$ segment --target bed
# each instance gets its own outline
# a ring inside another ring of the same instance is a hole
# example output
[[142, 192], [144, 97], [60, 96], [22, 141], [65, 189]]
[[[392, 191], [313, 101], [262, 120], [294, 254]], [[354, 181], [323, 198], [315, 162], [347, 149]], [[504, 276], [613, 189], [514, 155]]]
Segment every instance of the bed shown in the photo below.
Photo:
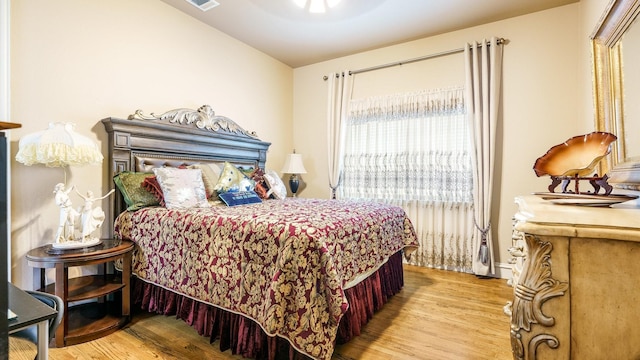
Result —
[[[256, 134], [246, 131], [229, 118], [218, 116], [206, 105], [196, 110], [177, 109], [158, 115], [145, 115], [140, 109], [126, 119], [108, 118], [101, 120], [108, 134], [109, 171], [121, 191], [112, 200], [107, 221], [113, 222], [112, 237], [132, 240], [135, 244], [132, 268], [134, 277], [133, 302], [145, 310], [178, 317], [190, 324], [202, 335], [219, 342], [221, 349], [250, 358], [330, 359], [336, 344], [343, 343], [360, 333], [361, 328], [385, 302], [403, 287], [403, 256], [408, 256], [417, 246], [416, 234], [411, 223], [401, 208], [372, 202], [274, 197], [275, 192], [258, 202], [232, 206], [221, 203], [207, 190], [207, 204], [200, 207], [175, 207], [169, 203], [137, 205], [132, 209], [132, 198], [121, 186], [121, 178], [154, 173], [160, 178], [163, 173], [177, 173], [171, 169], [215, 168], [222, 171], [221, 180], [229, 169], [257, 172], [264, 170], [269, 143], [259, 140]], [[201, 188], [179, 178], [172, 185], [178, 187]]]

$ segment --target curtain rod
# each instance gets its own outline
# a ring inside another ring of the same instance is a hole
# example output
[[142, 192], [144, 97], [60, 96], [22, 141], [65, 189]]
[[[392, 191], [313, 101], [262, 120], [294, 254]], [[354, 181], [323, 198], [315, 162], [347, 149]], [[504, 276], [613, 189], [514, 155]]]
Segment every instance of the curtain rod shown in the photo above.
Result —
[[[390, 67], [403, 65], [444, 56], [461, 52], [462, 52], [466, 49], [463, 46], [462, 48], [454, 49], [415, 58], [391, 63], [384, 64], [366, 68], [350, 71], [349, 70], [349, 75], [353, 75], [366, 72], [382, 69]], [[506, 43], [505, 38], [500, 38], [496, 40], [498, 44], [502, 44]], [[323, 76], [323, 80], [327, 80], [329, 76]], [[336, 77], [340, 76], [336, 73]], [[478, 47], [482, 46], [479, 43]]]

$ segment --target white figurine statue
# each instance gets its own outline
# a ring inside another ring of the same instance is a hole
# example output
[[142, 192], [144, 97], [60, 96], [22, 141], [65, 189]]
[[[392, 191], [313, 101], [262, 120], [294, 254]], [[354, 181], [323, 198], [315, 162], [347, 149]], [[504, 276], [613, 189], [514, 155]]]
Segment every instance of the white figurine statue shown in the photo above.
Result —
[[84, 206], [78, 210], [81, 216], [81, 237], [82, 241], [91, 240], [91, 235], [96, 229], [100, 228], [105, 218], [104, 212], [99, 206], [93, 207], [94, 202], [105, 198], [112, 194], [115, 190], [113, 189], [103, 196], [95, 198], [92, 191], [87, 191], [86, 196], [76, 190], [79, 196], [84, 199]]
[[75, 219], [79, 214], [73, 207], [69, 196], [69, 192], [74, 189], [74, 185], [68, 189], [65, 189], [65, 184], [59, 183], [54, 187], [55, 198], [55, 202], [60, 208], [60, 212], [59, 223], [55, 239], [55, 243], [61, 243], [75, 239], [74, 233], [75, 223]]

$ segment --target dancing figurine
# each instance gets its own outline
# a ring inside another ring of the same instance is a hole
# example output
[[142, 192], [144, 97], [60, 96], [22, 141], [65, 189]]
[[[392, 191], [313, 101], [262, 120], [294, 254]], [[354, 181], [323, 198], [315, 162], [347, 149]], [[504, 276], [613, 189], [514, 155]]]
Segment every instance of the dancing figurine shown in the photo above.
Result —
[[55, 243], [63, 243], [74, 239], [75, 218], [80, 214], [73, 208], [69, 194], [75, 187], [73, 186], [68, 189], [65, 189], [65, 184], [59, 182], [54, 189], [55, 196], [54, 196], [56, 205], [60, 206], [60, 212], [59, 223], [55, 239]]
[[81, 221], [81, 237], [82, 241], [86, 241], [91, 240], [90, 236], [96, 229], [100, 228], [105, 218], [105, 213], [99, 206], [93, 207], [94, 202], [105, 198], [112, 194], [115, 190], [113, 189], [101, 197], [95, 198], [92, 191], [87, 191], [86, 196], [76, 190], [79, 196], [84, 199], [84, 206], [80, 209]]

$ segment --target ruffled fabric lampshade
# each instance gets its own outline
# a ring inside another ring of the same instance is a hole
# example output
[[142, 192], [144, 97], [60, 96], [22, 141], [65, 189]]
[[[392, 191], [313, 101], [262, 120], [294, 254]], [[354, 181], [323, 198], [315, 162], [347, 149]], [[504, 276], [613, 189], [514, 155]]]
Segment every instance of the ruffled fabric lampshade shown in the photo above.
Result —
[[[42, 164], [48, 167], [60, 167], [65, 168], [72, 165], [102, 164], [103, 156], [98, 147], [91, 139], [75, 132], [75, 124], [57, 122], [49, 124], [49, 128], [45, 130], [26, 135], [20, 140], [16, 161], [27, 165]], [[93, 202], [104, 198], [113, 192], [95, 199], [90, 191], [86, 196], [76, 191], [85, 201], [85, 206], [78, 211], [74, 208], [69, 195], [75, 186], [67, 187], [65, 170], [65, 183], [58, 183], [54, 189], [54, 198], [56, 203], [60, 208], [60, 214], [59, 223], [52, 247], [56, 249], [73, 249], [98, 245], [101, 241], [90, 234], [100, 226], [104, 218], [104, 213], [100, 207], [93, 208]], [[76, 235], [76, 218], [80, 218], [83, 226], [80, 237]], [[99, 220], [99, 224], [95, 224], [95, 220]]]
[[50, 124], [48, 129], [30, 134], [23, 137], [19, 142], [19, 149], [15, 160], [26, 165], [42, 164], [48, 167], [62, 167], [72, 165], [77, 165], [100, 164], [103, 160], [103, 156], [95, 143], [89, 138], [75, 132], [75, 125], [71, 123], [62, 123], [58, 122]]

